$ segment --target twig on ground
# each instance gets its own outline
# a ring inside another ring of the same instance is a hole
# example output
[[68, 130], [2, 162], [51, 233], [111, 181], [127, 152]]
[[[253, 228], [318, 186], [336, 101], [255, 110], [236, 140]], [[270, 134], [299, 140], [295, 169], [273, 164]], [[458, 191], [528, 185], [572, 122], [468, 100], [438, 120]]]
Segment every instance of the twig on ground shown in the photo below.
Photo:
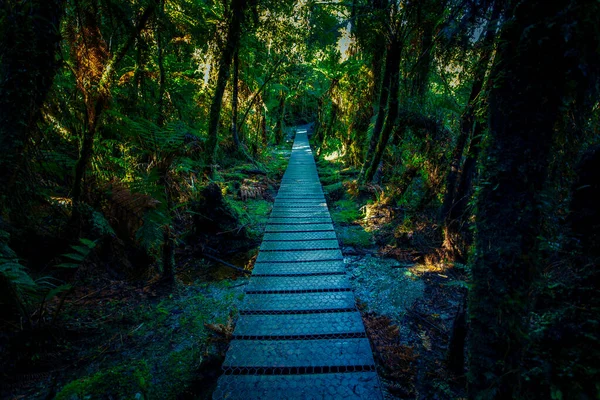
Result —
[[412, 315], [416, 317], [421, 321], [425, 323], [431, 327], [437, 330], [441, 333], [446, 334], [446, 330], [433, 323], [429, 321], [425, 318], [419, 313], [411, 309], [407, 309], [408, 312]]
[[211, 260], [219, 263], [235, 270], [242, 273], [247, 274], [251, 274], [251, 272], [244, 269], [238, 267], [225, 261], [218, 258], [210, 255], [208, 254], [203, 254], [202, 256]]

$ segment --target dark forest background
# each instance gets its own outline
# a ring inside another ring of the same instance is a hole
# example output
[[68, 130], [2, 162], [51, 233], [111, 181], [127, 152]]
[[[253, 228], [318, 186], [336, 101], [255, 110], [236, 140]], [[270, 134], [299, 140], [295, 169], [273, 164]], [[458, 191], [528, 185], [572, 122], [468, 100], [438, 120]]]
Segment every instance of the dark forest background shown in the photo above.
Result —
[[348, 0], [344, 1], [214, 0], [5, 0], [0, 3], [0, 275], [2, 378], [14, 390], [14, 377], [42, 373], [64, 355], [48, 362], [48, 352], [69, 335], [86, 335], [75, 322], [78, 299], [104, 287], [105, 280], [134, 282], [138, 287], [159, 286], [159, 299], [174, 294], [188, 259], [220, 258], [227, 248], [258, 246], [261, 228], [251, 225], [255, 214], [268, 212], [268, 207], [248, 208], [244, 202], [276, 186], [286, 162], [279, 156], [295, 126], [310, 124], [312, 146], [322, 169], [337, 168], [325, 187], [332, 196], [345, 196], [349, 212], [367, 203], [371, 210], [387, 210], [386, 232], [375, 244], [416, 251], [430, 263], [442, 263], [461, 273], [461, 306], [455, 316], [443, 365], [476, 398], [600, 399], [599, 295], [600, 217], [599, 87], [600, 83], [600, 2], [591, 0], [536, 1], [464, 0]]

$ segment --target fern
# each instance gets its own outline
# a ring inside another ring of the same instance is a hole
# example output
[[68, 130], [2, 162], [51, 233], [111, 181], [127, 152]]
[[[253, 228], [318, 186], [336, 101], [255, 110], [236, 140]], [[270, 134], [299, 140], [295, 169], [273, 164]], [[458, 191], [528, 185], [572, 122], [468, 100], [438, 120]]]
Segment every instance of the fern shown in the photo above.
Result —
[[123, 137], [138, 145], [144, 151], [149, 154], [163, 157], [167, 155], [180, 152], [184, 144], [186, 135], [189, 130], [187, 126], [180, 121], [172, 122], [161, 128], [149, 120], [141, 119], [133, 119], [115, 111], [108, 112], [119, 122], [114, 127], [120, 134]]
[[0, 304], [15, 307], [19, 313], [26, 321], [30, 321], [29, 316], [28, 305], [30, 298], [36, 294], [38, 287], [36, 283], [28, 273], [23, 265], [21, 265], [15, 252], [9, 247], [8, 243], [10, 236], [7, 232], [0, 230]]
[[[35, 279], [31, 276], [20, 262], [16, 254], [8, 245], [9, 235], [4, 231], [0, 230], [0, 304], [9, 306], [16, 310], [31, 329], [35, 324], [40, 325], [46, 321], [47, 309], [47, 303], [53, 298], [70, 290], [71, 286], [60, 281], [50, 276], [45, 276]], [[61, 268], [69, 268], [78, 267], [86, 258], [96, 246], [96, 242], [86, 239], [80, 239], [78, 245], [71, 246], [73, 251], [62, 256], [72, 262], [55, 265]], [[63, 302], [61, 301], [50, 321], [55, 320], [60, 311]], [[36, 320], [32, 321], [32, 315], [36, 315]]]
[[108, 236], [113, 237], [117, 237], [115, 232], [108, 221], [101, 212], [93, 211], [91, 216], [92, 226], [93, 231], [102, 237]]
[[149, 210], [144, 217], [144, 222], [136, 234], [136, 238], [142, 247], [149, 253], [153, 253], [158, 251], [164, 239], [164, 231], [163, 233], [164, 226], [170, 224], [170, 219], [165, 214], [158, 210]]
[[79, 238], [80, 245], [71, 245], [73, 252], [63, 254], [62, 257], [68, 260], [67, 262], [56, 265], [56, 267], [63, 268], [78, 268], [86, 259], [95, 247], [96, 247], [97, 243], [87, 239]]
[[26, 271], [24, 266], [14, 260], [1, 259], [0, 262], [0, 274], [7, 280], [9, 284], [13, 286], [15, 292], [21, 295], [34, 292], [37, 288], [36, 283]]

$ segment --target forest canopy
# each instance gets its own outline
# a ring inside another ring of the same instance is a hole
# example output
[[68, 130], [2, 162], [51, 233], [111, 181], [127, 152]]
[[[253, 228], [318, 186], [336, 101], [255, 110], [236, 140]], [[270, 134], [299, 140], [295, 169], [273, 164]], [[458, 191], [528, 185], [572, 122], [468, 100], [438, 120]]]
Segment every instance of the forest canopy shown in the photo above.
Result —
[[[61, 333], [83, 336], [88, 332], [75, 322], [84, 309], [81, 300], [121, 281], [137, 288], [157, 287], [162, 300], [179, 292], [187, 270], [206, 271], [212, 262], [230, 264], [233, 255], [257, 249], [297, 125], [308, 129], [329, 206], [339, 206], [336, 233], [361, 228], [351, 247], [414, 257], [408, 261], [440, 265], [453, 276], [456, 299], [440, 355], [451, 388], [438, 398], [466, 395], [475, 399], [592, 398], [600, 397], [598, 259], [600, 252], [600, 102], [600, 3], [595, 0], [334, 0], [4, 0], [0, 5], [0, 345], [2, 381], [48, 369], [49, 353], [71, 357]], [[57, 392], [68, 382], [63, 375], [44, 386]], [[403, 398], [431, 398], [433, 391], [420, 395], [412, 385]], [[235, 273], [243, 277], [253, 259], [250, 255], [239, 268]], [[162, 393], [155, 398], [178, 398], [179, 392]], [[153, 370], [143, 362], [135, 372]], [[412, 360], [408, 368], [417, 371], [421, 364]], [[18, 384], [3, 389], [14, 394]]]

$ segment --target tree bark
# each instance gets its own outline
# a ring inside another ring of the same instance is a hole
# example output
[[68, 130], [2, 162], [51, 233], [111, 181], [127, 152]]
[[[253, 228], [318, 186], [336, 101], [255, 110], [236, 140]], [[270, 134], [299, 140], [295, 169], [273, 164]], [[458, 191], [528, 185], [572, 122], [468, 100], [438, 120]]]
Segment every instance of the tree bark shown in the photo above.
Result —
[[275, 128], [275, 144], [280, 145], [283, 141], [283, 136], [285, 109], [285, 103], [286, 97], [285, 92], [281, 91], [280, 93], [278, 111], [279, 111]]
[[[388, 50], [388, 56], [386, 62], [386, 74], [389, 80], [389, 85], [387, 97], [389, 98], [388, 111], [385, 125], [381, 131], [381, 134], [377, 134], [379, 138], [371, 160], [364, 160], [369, 163], [364, 175], [364, 181], [368, 182], [372, 180], [379, 165], [393, 129], [397, 122], [399, 102], [398, 98], [399, 90], [399, 70], [401, 55], [401, 44], [399, 38], [395, 36]], [[371, 141], [371, 145], [375, 136], [375, 128]], [[375, 127], [377, 129], [377, 122]]]
[[232, 0], [231, 13], [225, 47], [220, 58], [217, 83], [211, 104], [209, 118], [207, 152], [208, 150], [208, 162], [211, 175], [216, 167], [217, 160], [218, 132], [223, 96], [227, 82], [229, 78], [232, 61], [234, 54], [238, 49], [241, 36], [241, 29], [245, 10], [248, 4], [247, 0]]
[[0, 26], [0, 103], [0, 148], [2, 152], [0, 159], [0, 186], [2, 190], [0, 197], [0, 212], [23, 210], [20, 195], [24, 186], [19, 183], [18, 175], [24, 161], [24, 152], [36, 123], [40, 116], [40, 110], [50, 89], [60, 64], [56, 62], [55, 55], [59, 49], [61, 38], [59, 32], [60, 22], [64, 13], [64, 0], [41, 0], [27, 2], [8, 0], [2, 6], [5, 15]]
[[[497, 57], [491, 76], [489, 119], [490, 138], [485, 157], [484, 182], [477, 199], [475, 254], [472, 266], [472, 286], [469, 296], [470, 333], [469, 338], [469, 389], [471, 398], [486, 399], [525, 398], [519, 391], [522, 386], [522, 357], [528, 340], [529, 310], [534, 301], [531, 297], [532, 286], [542, 267], [538, 244], [544, 204], [541, 193], [546, 183], [552, 144], [557, 134], [555, 128], [562, 108], [572, 92], [572, 88], [583, 75], [577, 70], [582, 61], [576, 46], [585, 46], [584, 40], [571, 40], [565, 32], [576, 17], [572, 14], [588, 8], [598, 10], [598, 4], [591, 6], [590, 2], [574, 0], [567, 5], [561, 2], [542, 2], [534, 0], [517, 1], [510, 20], [501, 33]], [[583, 25], [576, 33], [592, 29], [595, 24], [593, 18], [583, 19], [580, 14], [578, 22]], [[589, 91], [590, 87], [581, 85], [577, 89]], [[598, 68], [588, 63], [589, 68], [597, 72]]]
[[237, 120], [238, 116], [238, 91], [239, 69], [239, 49], [236, 49], [233, 59], [233, 71], [232, 94], [232, 110], [231, 131], [234, 147], [236, 152], [240, 151], [240, 142], [238, 134]]
[[418, 35], [419, 44], [418, 49], [418, 56], [415, 64], [413, 68], [413, 73], [410, 90], [411, 95], [419, 99], [422, 99], [426, 91], [428, 83], [432, 57], [431, 52], [433, 45], [433, 40], [435, 24], [435, 20], [441, 15], [444, 6], [444, 2], [438, 0], [420, 1], [416, 6], [416, 24]]
[[[158, 114], [157, 123], [160, 127], [165, 123], [166, 115], [164, 100], [166, 89], [166, 72], [164, 64], [164, 45], [160, 26], [157, 26], [155, 31], [157, 43], [157, 58], [159, 69], [159, 90], [157, 102]], [[164, 0], [160, 0], [159, 11], [160, 16], [162, 19], [164, 12]]]
[[395, 57], [399, 59], [399, 55], [390, 43], [387, 48], [385, 67], [381, 87], [377, 115], [374, 127], [371, 136], [368, 149], [364, 159], [362, 167], [359, 176], [359, 181], [369, 181], [365, 178], [366, 172], [370, 165], [378, 144], [386, 115], [388, 99], [389, 99], [390, 85], [393, 73], [393, 66]]
[[267, 112], [266, 107], [264, 103], [261, 96], [259, 105], [257, 106], [257, 110], [260, 114], [260, 125], [261, 139], [262, 145], [266, 147], [268, 145], [267, 124]]
[[[464, 214], [468, 198], [469, 187], [464, 187], [465, 182], [470, 186], [473, 176], [467, 176], [465, 167], [459, 177], [459, 168], [467, 142], [471, 136], [471, 144], [468, 157], [476, 157], [470, 162], [468, 174], [472, 174], [475, 169], [474, 163], [478, 153], [479, 145], [483, 132], [483, 125], [480, 121], [476, 121], [475, 114], [478, 108], [478, 102], [484, 92], [485, 80], [493, 50], [493, 45], [501, 10], [501, 1], [494, 1], [491, 18], [487, 25], [485, 35], [482, 41], [482, 51], [476, 65], [474, 80], [467, 105], [461, 117], [459, 136], [451, 157], [450, 167], [446, 179], [446, 188], [439, 219], [444, 225], [445, 247], [454, 257], [463, 258], [464, 247], [458, 244], [459, 240], [456, 236], [461, 231], [460, 227], [464, 221]], [[464, 207], [458, 207], [459, 201]], [[457, 185], [461, 190], [457, 190]]]
[[140, 18], [133, 31], [127, 40], [110, 59], [104, 68], [98, 83], [97, 93], [93, 96], [89, 96], [88, 104], [87, 121], [82, 142], [80, 149], [80, 155], [75, 167], [75, 173], [72, 194], [74, 209], [73, 217], [78, 216], [77, 207], [81, 200], [82, 192], [82, 185], [85, 171], [93, 153], [93, 142], [98, 126], [99, 120], [110, 98], [110, 90], [116, 67], [123, 59], [137, 37], [145, 26], [158, 4], [154, 1], [146, 9]]

